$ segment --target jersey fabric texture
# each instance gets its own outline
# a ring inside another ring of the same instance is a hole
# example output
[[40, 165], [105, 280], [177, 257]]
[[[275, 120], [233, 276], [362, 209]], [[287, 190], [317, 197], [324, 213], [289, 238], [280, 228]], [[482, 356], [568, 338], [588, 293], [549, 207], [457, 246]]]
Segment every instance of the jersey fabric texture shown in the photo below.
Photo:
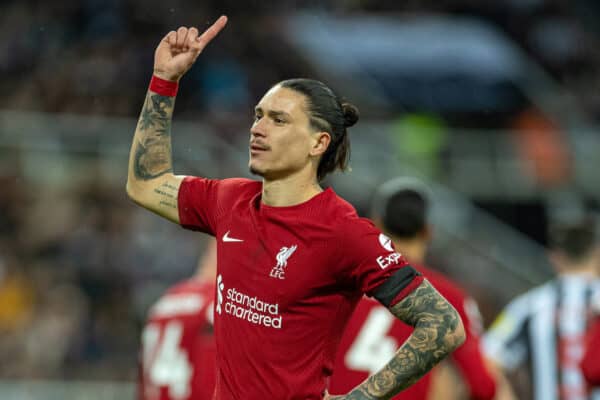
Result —
[[[366, 379], [368, 375], [378, 370], [389, 361], [395, 352], [410, 336], [414, 328], [394, 318], [376, 302], [364, 297], [359, 303], [344, 333], [336, 359], [334, 370], [330, 385], [330, 393], [335, 394], [345, 393]], [[494, 379], [486, 369], [480, 349], [481, 321], [476, 303], [460, 288], [442, 274], [422, 266], [414, 266], [422, 274], [459, 313], [466, 331], [466, 339], [463, 345], [453, 352], [450, 356], [459, 370], [470, 393], [470, 400], [492, 400], [495, 394], [496, 384]], [[431, 371], [413, 385], [395, 396], [393, 400], [426, 400], [430, 389], [432, 373]]]
[[216, 377], [216, 349], [212, 325], [213, 302], [215, 290], [214, 282], [201, 282], [192, 278], [174, 286], [165, 293], [152, 307], [142, 333], [141, 355], [138, 388], [138, 400], [210, 400], [213, 396]]
[[585, 348], [585, 352], [581, 364], [581, 368], [585, 378], [589, 385], [593, 387], [600, 387], [600, 291], [597, 291], [594, 296], [592, 302], [592, 311], [594, 315], [594, 319], [586, 335]]
[[[353, 207], [329, 189], [298, 205], [286, 207], [270, 207], [261, 203], [262, 183], [245, 179], [212, 180], [186, 176], [179, 190], [178, 207], [182, 226], [215, 235], [217, 239], [217, 290], [215, 302], [215, 332], [217, 347], [217, 379], [215, 400], [322, 399], [340, 338], [351, 312], [363, 293], [370, 295], [396, 271], [409, 265], [393, 248], [390, 241], [367, 220], [358, 217]], [[392, 303], [398, 302], [422, 283], [423, 277], [418, 275], [401, 290]]]
[[485, 335], [483, 341], [485, 352], [505, 369], [512, 370], [520, 366], [526, 366], [531, 374], [533, 400], [600, 400], [600, 393], [591, 389], [587, 386], [580, 367], [584, 347], [585, 335], [590, 321], [592, 294], [599, 283], [586, 276], [571, 274], [565, 274], [518, 297], [508, 304]]

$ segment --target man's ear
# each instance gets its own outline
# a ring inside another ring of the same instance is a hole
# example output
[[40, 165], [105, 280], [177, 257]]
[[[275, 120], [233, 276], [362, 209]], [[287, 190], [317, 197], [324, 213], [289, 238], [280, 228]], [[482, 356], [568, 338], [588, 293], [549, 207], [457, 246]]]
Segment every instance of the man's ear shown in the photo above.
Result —
[[331, 140], [331, 135], [327, 132], [318, 132], [314, 134], [314, 141], [311, 148], [310, 153], [311, 156], [320, 156], [324, 154], [330, 144]]

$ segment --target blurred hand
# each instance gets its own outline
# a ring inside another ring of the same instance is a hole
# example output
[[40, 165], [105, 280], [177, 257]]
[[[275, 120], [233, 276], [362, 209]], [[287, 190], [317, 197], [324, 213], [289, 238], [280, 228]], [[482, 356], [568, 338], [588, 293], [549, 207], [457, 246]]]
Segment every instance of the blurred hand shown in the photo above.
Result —
[[193, 64], [199, 55], [210, 41], [223, 29], [227, 22], [227, 16], [222, 16], [200, 36], [197, 28], [193, 27], [189, 28], [181, 27], [176, 31], [169, 32], [161, 41], [155, 51], [154, 74], [163, 79], [171, 81], [178, 81]]

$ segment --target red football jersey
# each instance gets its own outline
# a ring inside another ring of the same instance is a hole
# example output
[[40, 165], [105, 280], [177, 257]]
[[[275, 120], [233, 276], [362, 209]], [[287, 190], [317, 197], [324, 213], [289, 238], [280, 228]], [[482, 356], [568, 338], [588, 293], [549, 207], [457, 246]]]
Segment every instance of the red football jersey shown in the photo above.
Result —
[[[358, 305], [344, 333], [336, 359], [334, 370], [329, 389], [332, 394], [346, 393], [384, 366], [393, 356], [396, 351], [408, 338], [413, 331], [412, 327], [399, 320], [377, 302], [364, 298]], [[437, 272], [421, 266], [416, 267], [427, 279], [454, 307], [462, 318], [467, 338], [463, 345], [451, 354], [463, 377], [471, 393], [470, 399], [487, 400], [494, 398], [496, 388], [494, 379], [486, 369], [480, 349], [480, 341], [481, 325], [476, 304], [459, 288], [447, 278]], [[416, 383], [396, 396], [394, 400], [426, 400], [431, 382], [431, 373], [428, 373]]]
[[[187, 177], [179, 189], [178, 203], [181, 226], [206, 232], [217, 236], [217, 296], [215, 302], [215, 334], [217, 346], [217, 369], [216, 400], [321, 399], [326, 388], [341, 334], [356, 303], [364, 293], [370, 294], [398, 270], [408, 264], [394, 249], [390, 240], [379, 232], [370, 221], [358, 217], [354, 208], [329, 189], [298, 205], [286, 207], [270, 207], [261, 203], [262, 183], [245, 179], [215, 180]], [[424, 278], [418, 274], [393, 300], [394, 304], [420, 285]]]
[[207, 283], [191, 279], [178, 284], [167, 291], [152, 307], [142, 333], [141, 354], [138, 393], [139, 400], [211, 400], [213, 395], [216, 377], [216, 349], [212, 327], [215, 286], [213, 282]]

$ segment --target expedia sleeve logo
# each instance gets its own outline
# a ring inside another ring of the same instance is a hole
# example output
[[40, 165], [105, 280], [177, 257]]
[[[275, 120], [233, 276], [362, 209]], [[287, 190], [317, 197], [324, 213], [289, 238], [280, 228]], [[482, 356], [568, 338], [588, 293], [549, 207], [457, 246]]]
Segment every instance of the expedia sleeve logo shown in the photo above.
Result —
[[394, 251], [392, 240], [387, 236], [381, 233], [378, 238], [379, 244], [386, 250], [393, 253], [384, 256], [380, 256], [375, 259], [380, 268], [385, 269], [389, 266], [397, 264], [402, 257], [400, 253]]
[[230, 288], [226, 289], [221, 274], [217, 278], [217, 303], [216, 310], [218, 314], [222, 314], [222, 311], [236, 318], [242, 319], [254, 324], [277, 329], [281, 329], [282, 325], [282, 317], [279, 312], [279, 305], [266, 302], [260, 299], [256, 296], [250, 296], [241, 292], [235, 288]]
[[392, 240], [387, 236], [382, 233], [381, 233], [378, 238], [379, 242], [384, 249], [388, 251], [393, 252], [394, 250], [392, 242]]
[[377, 264], [383, 269], [387, 269], [386, 268], [391, 265], [396, 265], [402, 257], [400, 253], [395, 252], [385, 256], [380, 256], [376, 258], [376, 260]]

